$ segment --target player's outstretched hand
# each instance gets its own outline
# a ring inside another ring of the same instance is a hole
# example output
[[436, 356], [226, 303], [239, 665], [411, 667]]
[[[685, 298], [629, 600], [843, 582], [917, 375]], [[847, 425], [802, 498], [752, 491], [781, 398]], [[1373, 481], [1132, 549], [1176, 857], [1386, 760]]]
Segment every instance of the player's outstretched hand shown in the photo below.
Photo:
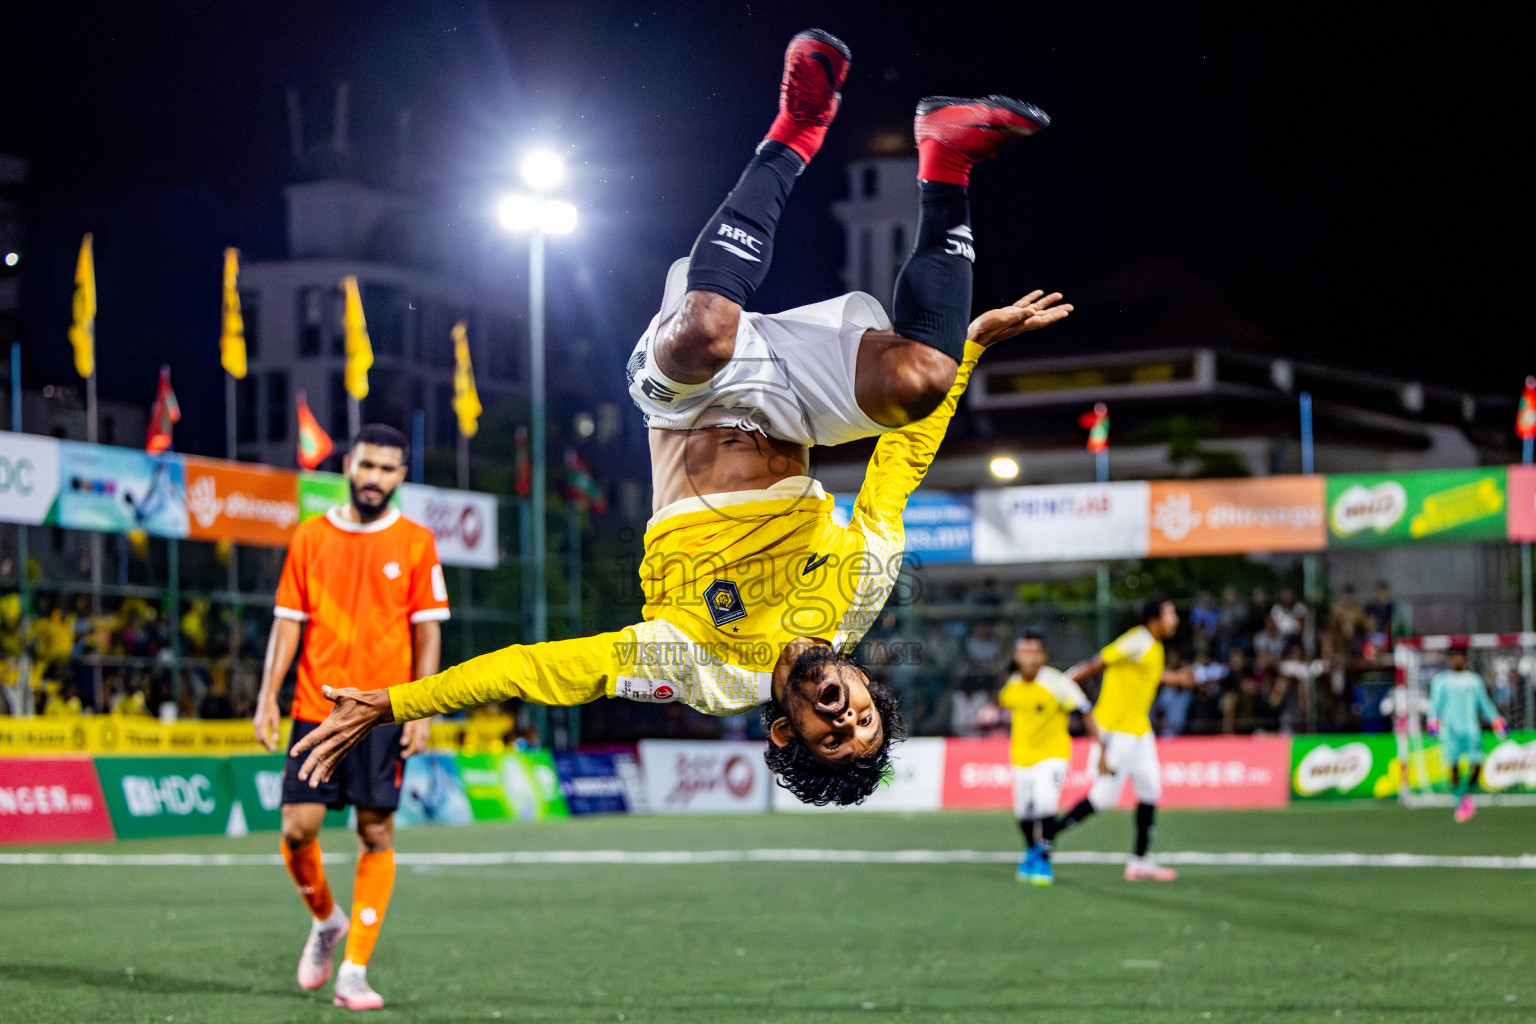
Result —
[[290, 752], [291, 758], [308, 754], [298, 772], [299, 779], [308, 781], [312, 789], [329, 779], [342, 756], [374, 727], [394, 721], [387, 689], [364, 691], [353, 688], [336, 688], [324, 686], [321, 693], [335, 704], [328, 718], [297, 743]]
[[408, 758], [425, 751], [430, 744], [430, 719], [420, 719], [408, 722], [404, 724], [400, 741], [402, 749], [402, 758]]
[[969, 329], [969, 339], [985, 347], [1027, 331], [1042, 328], [1067, 317], [1075, 308], [1069, 303], [1056, 304], [1064, 297], [1059, 293], [1044, 294], [1041, 290], [1034, 290], [1011, 305], [983, 313], [972, 322]]
[[1438, 718], [1429, 718], [1426, 723], [1426, 727], [1427, 731], [1430, 736], [1437, 736], [1440, 729], [1440, 724]]
[[1498, 739], [1503, 740], [1506, 738], [1508, 733], [1506, 720], [1501, 717], [1496, 717], [1492, 723], [1492, 727]]

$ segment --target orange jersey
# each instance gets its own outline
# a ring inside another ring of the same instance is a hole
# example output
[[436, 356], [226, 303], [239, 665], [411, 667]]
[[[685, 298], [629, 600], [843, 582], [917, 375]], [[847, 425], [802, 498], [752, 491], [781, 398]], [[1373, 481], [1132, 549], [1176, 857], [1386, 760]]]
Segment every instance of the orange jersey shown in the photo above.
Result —
[[350, 523], [335, 509], [298, 526], [289, 547], [276, 597], [275, 617], [306, 623], [292, 713], [294, 719], [317, 722], [326, 718], [333, 706], [321, 695], [321, 685], [372, 690], [412, 681], [412, 624], [449, 618], [448, 595], [432, 532], [392, 509], [372, 524]]

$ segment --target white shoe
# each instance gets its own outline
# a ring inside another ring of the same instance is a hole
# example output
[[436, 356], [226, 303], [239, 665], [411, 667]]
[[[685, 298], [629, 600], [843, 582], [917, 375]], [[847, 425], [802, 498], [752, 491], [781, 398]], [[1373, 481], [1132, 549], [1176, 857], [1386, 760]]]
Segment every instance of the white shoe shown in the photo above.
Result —
[[382, 1009], [384, 1005], [383, 998], [370, 987], [366, 978], [366, 967], [345, 960], [337, 976], [333, 1005], [353, 1010], [367, 1010]]
[[1144, 881], [1171, 882], [1177, 880], [1178, 874], [1176, 870], [1162, 866], [1149, 859], [1133, 857], [1126, 864], [1124, 875], [1125, 881]]
[[297, 979], [300, 987], [308, 991], [318, 990], [331, 978], [334, 965], [334, 953], [337, 947], [347, 935], [349, 928], [349, 918], [337, 904], [326, 921], [314, 920], [309, 935], [303, 948], [297, 970]]

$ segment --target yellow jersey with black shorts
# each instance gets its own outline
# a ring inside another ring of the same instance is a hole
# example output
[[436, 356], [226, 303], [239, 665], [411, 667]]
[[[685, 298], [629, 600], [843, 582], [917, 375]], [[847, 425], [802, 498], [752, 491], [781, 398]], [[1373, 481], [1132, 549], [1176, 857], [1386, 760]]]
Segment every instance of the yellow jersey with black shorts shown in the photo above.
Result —
[[833, 500], [809, 477], [791, 477], [763, 490], [686, 498], [659, 511], [648, 527], [640, 572], [645, 598], [643, 621], [612, 633], [533, 645], [514, 645], [389, 691], [397, 722], [515, 698], [546, 705], [579, 705], [606, 696], [653, 702], [679, 701], [710, 715], [734, 715], [753, 709], [771, 696], [771, 672], [785, 644], [798, 635], [826, 637], [840, 655], [855, 648], [888, 598], [900, 572], [904, 542], [902, 511], [930, 465], [983, 348], [968, 341], [954, 384], [937, 410], [924, 419], [880, 435], [846, 528], [833, 521]]

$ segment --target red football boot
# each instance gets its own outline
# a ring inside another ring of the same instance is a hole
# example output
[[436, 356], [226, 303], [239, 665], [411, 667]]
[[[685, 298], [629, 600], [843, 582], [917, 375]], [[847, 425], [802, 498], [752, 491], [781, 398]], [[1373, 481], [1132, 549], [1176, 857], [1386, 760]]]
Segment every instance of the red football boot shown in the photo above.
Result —
[[969, 172], [974, 163], [990, 158], [1017, 139], [1034, 134], [1049, 125], [1050, 117], [1033, 105], [1004, 96], [993, 95], [981, 98], [927, 97], [919, 103], [914, 123], [914, 132], [919, 151], [919, 179], [967, 185]]
[[784, 69], [780, 90], [779, 112], [766, 137], [789, 147], [808, 163], [820, 149], [827, 129], [836, 115], [841, 99], [839, 91], [846, 79], [851, 65], [851, 51], [841, 40], [823, 30], [807, 29], [794, 36], [786, 51]]

